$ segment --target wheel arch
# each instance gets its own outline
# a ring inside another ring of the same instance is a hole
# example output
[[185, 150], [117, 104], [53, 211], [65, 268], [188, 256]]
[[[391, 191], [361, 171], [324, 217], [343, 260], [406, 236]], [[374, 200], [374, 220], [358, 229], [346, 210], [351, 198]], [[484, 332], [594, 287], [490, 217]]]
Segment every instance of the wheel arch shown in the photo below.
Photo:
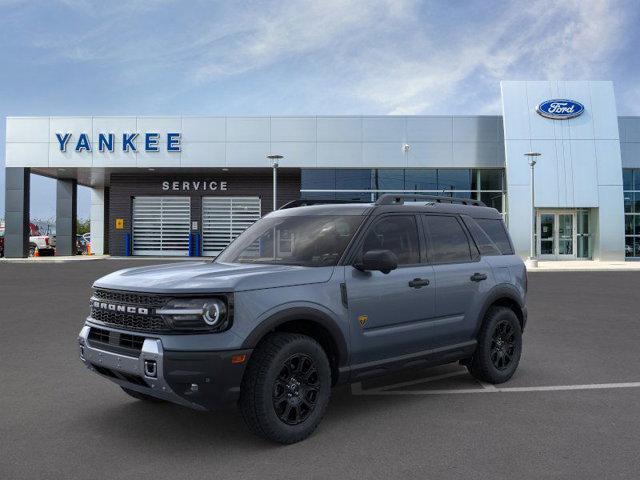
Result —
[[276, 313], [262, 321], [247, 337], [243, 343], [242, 348], [252, 349], [256, 347], [265, 336], [274, 332], [288, 332], [305, 334], [316, 340], [323, 348], [328, 356], [332, 372], [332, 384], [342, 383], [348, 360], [348, 351], [347, 344], [344, 334], [334, 320], [326, 313], [310, 307], [294, 307]]
[[500, 285], [492, 290], [485, 301], [479, 315], [476, 330], [476, 337], [489, 309], [495, 306], [502, 306], [510, 309], [516, 314], [523, 332], [526, 325], [527, 317], [526, 307], [522, 301], [515, 287], [508, 285]]

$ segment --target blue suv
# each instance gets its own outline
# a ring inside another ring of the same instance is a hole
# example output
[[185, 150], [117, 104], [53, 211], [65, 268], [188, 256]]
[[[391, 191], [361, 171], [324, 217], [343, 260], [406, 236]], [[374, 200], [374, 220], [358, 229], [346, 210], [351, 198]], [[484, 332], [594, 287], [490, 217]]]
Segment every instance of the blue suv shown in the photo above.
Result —
[[476, 379], [492, 383], [505, 382], [516, 372], [522, 349], [522, 333], [527, 320], [525, 265], [515, 253], [500, 213], [475, 200], [440, 197], [384, 195], [372, 204], [330, 204], [283, 208], [262, 218], [233, 241], [214, 261], [188, 262], [121, 270], [95, 281], [89, 315], [79, 335], [79, 356], [89, 369], [119, 385], [128, 395], [147, 401], [168, 401], [205, 411], [230, 403], [237, 403], [249, 428], [258, 435], [280, 443], [298, 442], [311, 434], [324, 416], [333, 386], [399, 370], [460, 361]]

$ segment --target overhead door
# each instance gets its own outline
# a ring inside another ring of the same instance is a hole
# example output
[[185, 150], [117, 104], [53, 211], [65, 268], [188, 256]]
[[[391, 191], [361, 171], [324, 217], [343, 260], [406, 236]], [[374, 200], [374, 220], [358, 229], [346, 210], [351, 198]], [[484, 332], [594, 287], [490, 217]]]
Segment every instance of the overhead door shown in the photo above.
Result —
[[232, 241], [261, 217], [261, 208], [260, 197], [219, 197], [209, 196], [202, 199], [202, 224], [203, 246], [203, 256], [216, 256]]
[[133, 255], [188, 255], [188, 249], [190, 229], [190, 197], [182, 197], [166, 196], [164, 197], [153, 196], [149, 197], [133, 197]]

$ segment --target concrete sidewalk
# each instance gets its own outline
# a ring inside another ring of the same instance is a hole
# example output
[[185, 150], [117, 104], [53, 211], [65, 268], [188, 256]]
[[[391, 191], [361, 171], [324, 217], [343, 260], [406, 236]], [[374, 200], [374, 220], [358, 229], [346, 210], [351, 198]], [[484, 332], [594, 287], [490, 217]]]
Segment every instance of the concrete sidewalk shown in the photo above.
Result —
[[577, 260], [573, 261], [539, 261], [537, 268], [528, 268], [529, 272], [556, 271], [640, 271], [640, 262], [634, 261], [613, 262], [597, 261], [584, 261]]

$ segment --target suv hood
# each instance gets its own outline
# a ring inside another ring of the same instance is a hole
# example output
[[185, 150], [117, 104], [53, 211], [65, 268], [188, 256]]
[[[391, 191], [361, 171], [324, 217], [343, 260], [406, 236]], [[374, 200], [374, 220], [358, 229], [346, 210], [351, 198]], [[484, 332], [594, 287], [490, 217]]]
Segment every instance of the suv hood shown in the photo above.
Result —
[[117, 271], [99, 279], [94, 283], [94, 287], [112, 289], [156, 293], [207, 293], [241, 291], [290, 286], [325, 282], [329, 280], [333, 271], [333, 267], [308, 267], [280, 265], [230, 264], [208, 262], [185, 262], [133, 268]]

